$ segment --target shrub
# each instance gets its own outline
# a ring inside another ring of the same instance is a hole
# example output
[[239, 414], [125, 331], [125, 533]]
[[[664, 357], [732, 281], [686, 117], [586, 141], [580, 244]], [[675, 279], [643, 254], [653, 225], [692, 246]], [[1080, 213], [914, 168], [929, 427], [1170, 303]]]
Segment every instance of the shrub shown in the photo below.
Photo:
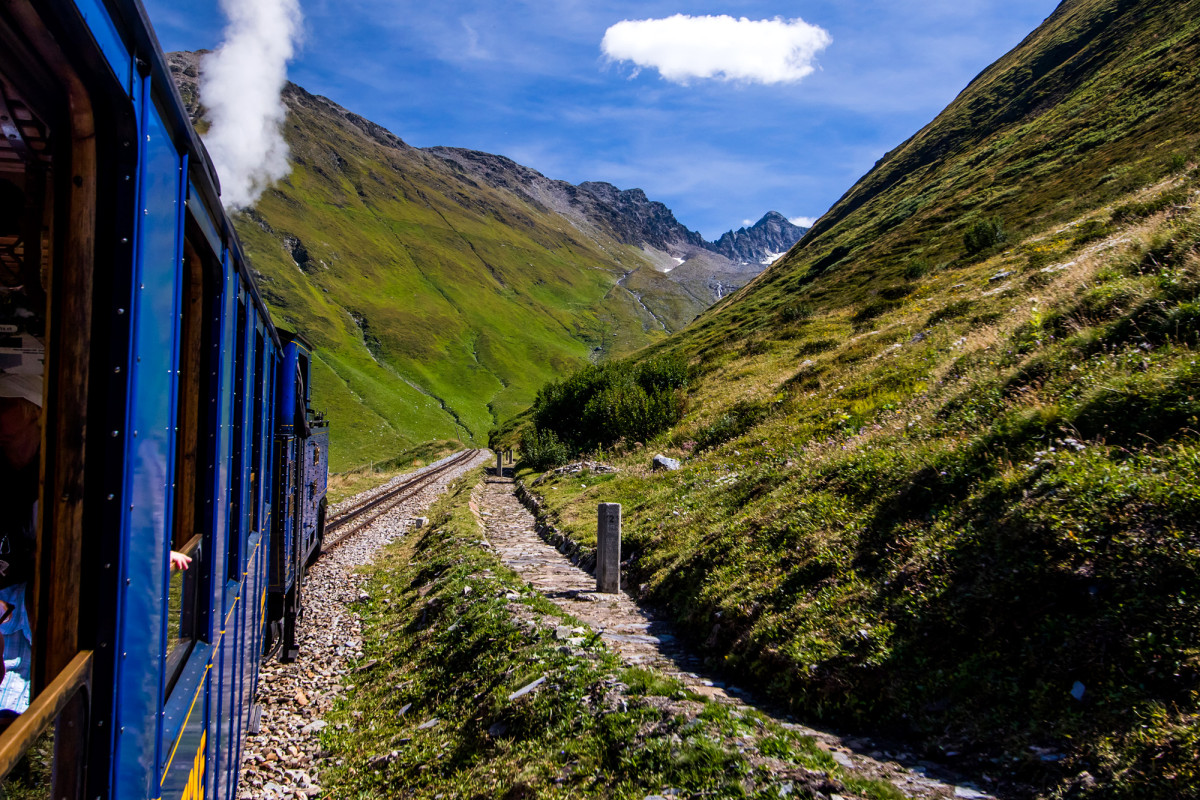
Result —
[[1081, 246], [1108, 236], [1112, 232], [1109, 226], [1102, 221], [1097, 219], [1088, 219], [1076, 227], [1072, 243], [1073, 246]]
[[549, 383], [540, 390], [533, 408], [533, 417], [536, 429], [543, 434], [551, 433], [571, 452], [576, 453], [610, 445], [621, 439], [646, 442], [680, 420], [684, 410], [683, 388], [687, 385], [688, 367], [682, 359], [672, 356], [661, 356], [637, 364], [614, 362], [600, 366], [589, 366], [562, 380]]
[[815, 313], [813, 307], [806, 303], [793, 303], [782, 308], [780, 312], [780, 317], [783, 322], [787, 323], [796, 322], [808, 319]]
[[770, 351], [770, 347], [765, 339], [752, 338], [741, 348], [741, 355], [744, 357], [751, 357], [764, 354]]
[[883, 299], [892, 301], [901, 300], [911, 295], [914, 291], [915, 287], [905, 284], [890, 286], [879, 289], [878, 293]]
[[915, 280], [925, 276], [932, 271], [930, 264], [925, 259], [912, 259], [907, 264], [904, 271], [904, 276], [910, 280]]
[[979, 220], [964, 234], [963, 241], [967, 256], [976, 256], [991, 250], [1005, 243], [1008, 239], [1008, 235], [1004, 228], [1002, 221], [997, 218], [985, 220]]
[[649, 392], [658, 391], [676, 390], [685, 388], [688, 382], [688, 364], [680, 357], [672, 355], [658, 357], [642, 362], [636, 369], [635, 380]]
[[976, 303], [972, 300], [959, 300], [951, 303], [932, 313], [925, 323], [925, 327], [929, 327], [946, 320], [962, 317], [969, 313], [971, 309]]
[[804, 342], [799, 348], [797, 354], [800, 357], [812, 356], [832, 349], [840, 343], [837, 339], [816, 339]]
[[527, 428], [523, 434], [521, 448], [521, 463], [540, 471], [559, 466], [568, 462], [572, 456], [570, 449], [560, 441], [553, 431], [549, 430], [540, 431], [535, 428]]

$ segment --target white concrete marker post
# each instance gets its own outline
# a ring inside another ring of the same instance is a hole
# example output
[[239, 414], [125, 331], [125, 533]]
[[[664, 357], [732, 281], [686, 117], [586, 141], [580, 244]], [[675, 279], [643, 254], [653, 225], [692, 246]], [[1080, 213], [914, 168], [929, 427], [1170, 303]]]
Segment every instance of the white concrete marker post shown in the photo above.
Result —
[[621, 527], [621, 505], [616, 503], [600, 503], [598, 509], [597, 556], [595, 571], [597, 591], [603, 593], [620, 593]]

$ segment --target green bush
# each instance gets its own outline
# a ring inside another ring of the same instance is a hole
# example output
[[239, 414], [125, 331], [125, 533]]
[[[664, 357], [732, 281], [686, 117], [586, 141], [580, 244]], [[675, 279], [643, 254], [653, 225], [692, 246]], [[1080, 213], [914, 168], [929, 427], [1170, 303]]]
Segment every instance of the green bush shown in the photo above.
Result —
[[742, 347], [740, 352], [742, 357], [751, 357], [761, 355], [769, 352], [770, 347], [765, 339], [752, 338]]
[[1100, 220], [1096, 219], [1088, 219], [1076, 227], [1072, 243], [1072, 245], [1078, 247], [1100, 239], [1104, 238], [1112, 233], [1111, 229], [1107, 224]]
[[614, 444], [619, 441], [647, 441], [682, 419], [684, 408], [683, 390], [687, 383], [688, 372], [686, 363], [680, 358], [661, 356], [641, 363], [614, 362], [600, 366], [588, 366], [563, 380], [549, 383], [539, 392], [533, 408], [533, 417], [538, 436], [552, 434], [572, 454]]
[[796, 354], [801, 358], [818, 354], [836, 348], [840, 343], [837, 339], [828, 338], [826, 339], [819, 339], [809, 340], [801, 344]]
[[904, 272], [905, 277], [910, 280], [916, 280], [929, 274], [933, 271], [929, 262], [923, 259], [918, 258], [909, 260], [906, 266]]
[[782, 308], [780, 312], [780, 317], [783, 322], [788, 323], [806, 320], [812, 317], [815, 311], [812, 305], [802, 302], [800, 303], [792, 303]]
[[1008, 236], [1001, 220], [994, 218], [986, 220], [979, 220], [964, 234], [963, 243], [968, 257], [979, 255], [991, 250], [1007, 242]]
[[925, 327], [929, 327], [946, 320], [962, 317], [969, 313], [975, 304], [974, 300], [959, 300], [946, 305], [932, 313], [925, 323]]
[[857, 311], [852, 318], [853, 322], [858, 323], [868, 322], [878, 318], [900, 307], [901, 303], [895, 300], [882, 299], [878, 299], [868, 303]]
[[521, 448], [521, 463], [539, 471], [562, 465], [570, 461], [572, 454], [569, 448], [559, 440], [553, 431], [549, 430], [540, 431], [529, 427], [523, 434]]

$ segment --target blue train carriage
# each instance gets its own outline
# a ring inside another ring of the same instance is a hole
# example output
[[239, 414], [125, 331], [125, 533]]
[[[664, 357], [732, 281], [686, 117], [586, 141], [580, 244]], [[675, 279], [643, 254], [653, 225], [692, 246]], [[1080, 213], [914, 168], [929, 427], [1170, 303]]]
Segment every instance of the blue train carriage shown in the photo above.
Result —
[[[268, 552], [276, 499], [276, 380], [284, 347], [261, 301], [220, 201], [218, 180], [183, 107], [143, 10], [137, 0], [6, 0], [0, 7], [0, 480], [6, 508], [0, 519], [0, 631], [6, 651], [0, 690], [0, 775], [10, 786], [43, 781], [57, 798], [233, 798], [261, 660], [269, 573]], [[53, 765], [47, 777], [25, 753], [53, 742]]]
[[278, 486], [270, 560], [270, 582], [268, 598], [266, 655], [277, 653], [282, 662], [294, 661], [299, 652], [297, 636], [303, 610], [303, 586], [305, 571], [320, 554], [324, 536], [328, 474], [328, 426], [322, 415], [313, 412], [311, 401], [312, 347], [300, 334], [280, 331], [283, 348], [276, 379], [277, 419], [276, 442]]

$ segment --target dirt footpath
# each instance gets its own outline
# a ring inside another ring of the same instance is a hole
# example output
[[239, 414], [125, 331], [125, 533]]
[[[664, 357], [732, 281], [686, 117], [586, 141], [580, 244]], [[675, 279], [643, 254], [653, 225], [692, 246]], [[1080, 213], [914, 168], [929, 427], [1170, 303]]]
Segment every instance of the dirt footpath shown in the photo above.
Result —
[[[536, 533], [534, 518], [513, 494], [513, 481], [489, 475], [471, 506], [483, 525], [487, 537], [503, 562], [536, 589], [598, 633], [606, 644], [629, 666], [651, 667], [683, 682], [689, 690], [723, 703], [753, 706], [763, 713], [772, 714], [739, 690], [698, 674], [702, 661], [679, 644], [668, 623], [639, 606], [625, 593], [614, 595], [595, 593], [595, 577], [578, 567]], [[778, 719], [781, 725], [813, 737], [839, 764], [865, 777], [888, 781], [910, 798], [993, 798], [973, 785], [959, 785], [932, 777], [939, 768], [897, 754], [880, 752], [870, 740], [845, 738]], [[898, 761], [911, 762], [906, 767]]]

